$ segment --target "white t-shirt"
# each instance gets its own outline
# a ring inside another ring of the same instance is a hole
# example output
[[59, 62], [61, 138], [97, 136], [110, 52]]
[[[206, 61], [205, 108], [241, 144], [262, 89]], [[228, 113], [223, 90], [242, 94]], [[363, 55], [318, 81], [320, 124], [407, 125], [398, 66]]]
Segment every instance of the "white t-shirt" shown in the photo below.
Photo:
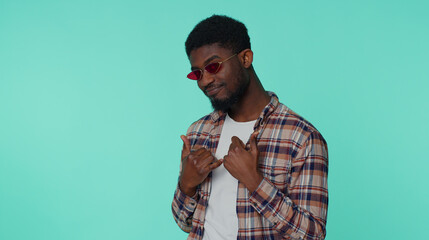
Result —
[[[238, 220], [236, 210], [236, 203], [238, 184], [238, 180], [231, 175], [223, 165], [212, 171], [212, 180], [211, 191], [205, 218], [203, 240], [218, 240], [223, 239], [228, 240], [237, 238], [238, 230]], [[248, 122], [237, 122], [235, 121], [227, 115], [223, 126], [215, 156], [218, 159], [222, 159], [228, 152], [232, 137], [237, 136], [245, 145], [253, 131], [254, 124], [256, 123], [256, 120]]]

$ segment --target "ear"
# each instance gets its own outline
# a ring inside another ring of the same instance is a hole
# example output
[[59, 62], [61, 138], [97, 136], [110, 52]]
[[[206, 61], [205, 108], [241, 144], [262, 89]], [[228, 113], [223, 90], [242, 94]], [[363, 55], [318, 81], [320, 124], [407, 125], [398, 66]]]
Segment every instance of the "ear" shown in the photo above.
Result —
[[253, 51], [250, 49], [246, 49], [242, 51], [238, 54], [239, 56], [239, 58], [244, 68], [248, 68], [251, 67], [253, 60]]

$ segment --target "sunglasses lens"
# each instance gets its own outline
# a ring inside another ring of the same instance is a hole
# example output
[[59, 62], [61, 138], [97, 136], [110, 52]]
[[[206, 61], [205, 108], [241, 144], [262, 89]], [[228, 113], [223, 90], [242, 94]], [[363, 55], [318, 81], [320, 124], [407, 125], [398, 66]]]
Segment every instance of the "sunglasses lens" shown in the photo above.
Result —
[[220, 67], [220, 63], [216, 62], [217, 63], [212, 63], [206, 66], [205, 69], [208, 72], [212, 74], [217, 73]]
[[187, 79], [188, 78], [192, 80], [199, 80], [201, 76], [201, 70], [196, 70], [194, 71], [193, 71], [187, 75]]

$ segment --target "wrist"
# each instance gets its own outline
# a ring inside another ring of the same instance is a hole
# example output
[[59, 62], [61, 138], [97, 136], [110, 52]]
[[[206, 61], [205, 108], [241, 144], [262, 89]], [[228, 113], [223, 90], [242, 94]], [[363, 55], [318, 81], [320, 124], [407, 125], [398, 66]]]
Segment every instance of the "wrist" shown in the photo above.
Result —
[[196, 187], [188, 187], [184, 184], [182, 184], [179, 180], [179, 187], [182, 192], [186, 195], [190, 197], [194, 197], [196, 193]]
[[258, 187], [262, 181], [263, 180], [263, 176], [259, 173], [255, 174], [255, 177], [254, 177], [246, 184], [245, 185], [249, 192], [249, 193], [253, 193]]

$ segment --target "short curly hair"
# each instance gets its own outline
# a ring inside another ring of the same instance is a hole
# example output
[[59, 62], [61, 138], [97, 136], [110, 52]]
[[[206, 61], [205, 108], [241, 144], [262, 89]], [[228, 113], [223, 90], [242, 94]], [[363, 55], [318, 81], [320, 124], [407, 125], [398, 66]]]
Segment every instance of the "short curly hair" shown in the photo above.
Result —
[[197, 24], [188, 36], [185, 45], [187, 56], [189, 57], [191, 51], [203, 46], [206, 45], [217, 43], [222, 47], [229, 49], [236, 53], [238, 53], [245, 49], [250, 49], [251, 45], [250, 40], [246, 26], [242, 23], [234, 19], [227, 16], [221, 15], [214, 15], [210, 17], [203, 20]]

